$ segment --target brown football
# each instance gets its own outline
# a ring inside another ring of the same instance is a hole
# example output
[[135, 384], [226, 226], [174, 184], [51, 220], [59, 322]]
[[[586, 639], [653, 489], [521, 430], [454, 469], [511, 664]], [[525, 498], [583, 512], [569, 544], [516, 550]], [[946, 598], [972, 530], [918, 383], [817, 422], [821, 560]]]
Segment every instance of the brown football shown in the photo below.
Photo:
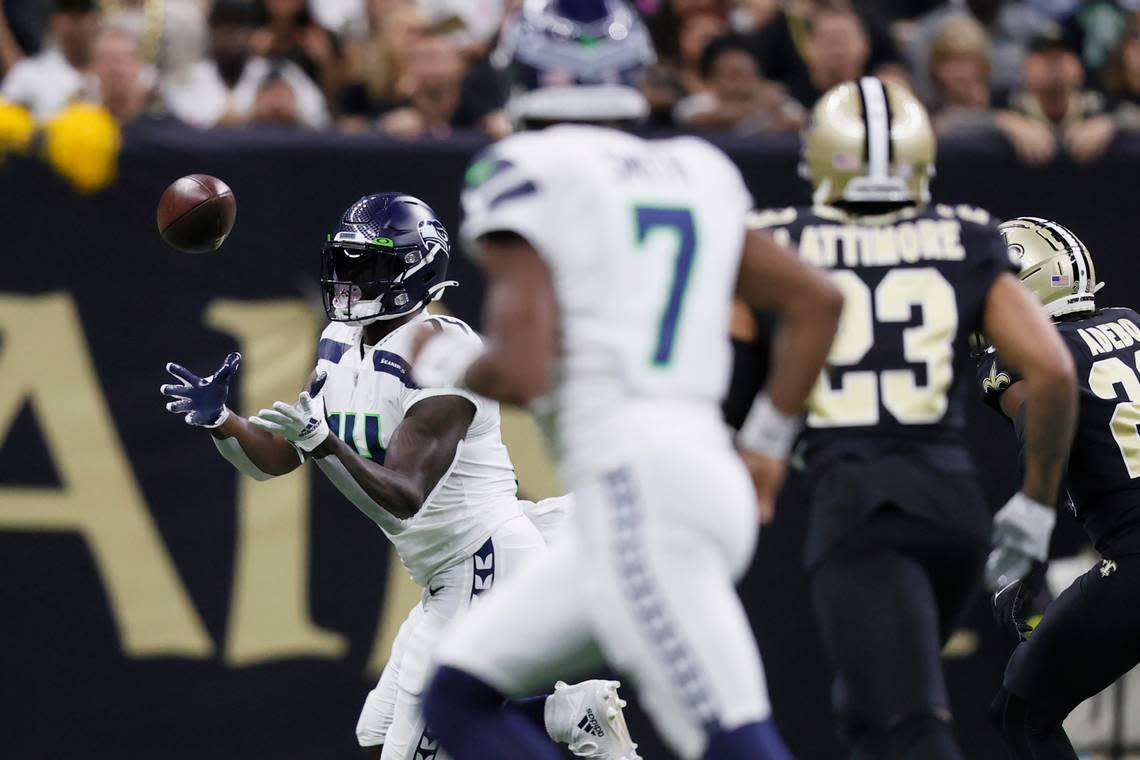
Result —
[[236, 202], [232, 191], [224, 182], [212, 176], [203, 174], [192, 174], [178, 179], [167, 188], [160, 199], [157, 211], [158, 228], [164, 240], [175, 249], [191, 253], [204, 253], [218, 249], [231, 231], [236, 217]]

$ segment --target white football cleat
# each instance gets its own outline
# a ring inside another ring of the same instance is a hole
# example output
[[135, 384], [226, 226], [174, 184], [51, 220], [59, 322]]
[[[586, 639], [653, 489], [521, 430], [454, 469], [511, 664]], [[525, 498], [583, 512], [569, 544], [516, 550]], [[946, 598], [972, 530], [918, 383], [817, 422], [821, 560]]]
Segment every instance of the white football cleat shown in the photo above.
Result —
[[568, 746], [573, 756], [603, 760], [642, 760], [636, 751], [638, 745], [632, 741], [622, 710], [626, 703], [618, 694], [619, 681], [589, 680], [572, 686], [560, 681], [556, 683], [553, 698], [563, 702], [566, 711], [558, 710], [564, 715], [568, 715], [573, 722], [569, 732]]

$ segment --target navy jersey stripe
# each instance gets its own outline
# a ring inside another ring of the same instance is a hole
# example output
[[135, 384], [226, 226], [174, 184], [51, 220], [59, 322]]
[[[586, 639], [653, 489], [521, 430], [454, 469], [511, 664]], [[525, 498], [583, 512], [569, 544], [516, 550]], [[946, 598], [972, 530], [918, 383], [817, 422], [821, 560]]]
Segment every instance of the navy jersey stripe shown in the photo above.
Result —
[[491, 199], [488, 205], [488, 209], [493, 209], [498, 205], [509, 200], [537, 193], [538, 188], [532, 180], [527, 180], [519, 184], [502, 192]]
[[374, 369], [379, 372], [390, 374], [398, 378], [407, 388], [414, 389], [420, 388], [411, 378], [410, 364], [402, 357], [397, 354], [386, 351], [375, 351], [373, 359]]
[[460, 320], [454, 318], [441, 315], [435, 315], [428, 320], [429, 322], [436, 321], [454, 325], [460, 328], [467, 334], [474, 334], [470, 327]]
[[333, 363], [338, 363], [344, 354], [351, 348], [350, 344], [344, 343], [323, 337], [319, 342], [318, 347], [318, 358], [327, 360]]

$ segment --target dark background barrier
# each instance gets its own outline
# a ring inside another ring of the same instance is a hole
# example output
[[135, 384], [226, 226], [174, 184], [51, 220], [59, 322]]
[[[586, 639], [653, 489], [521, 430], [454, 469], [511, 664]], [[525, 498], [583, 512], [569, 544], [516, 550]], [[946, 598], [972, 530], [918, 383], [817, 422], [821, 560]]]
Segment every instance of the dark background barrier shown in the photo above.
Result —
[[[247, 352], [237, 387], [246, 413], [297, 387], [311, 363], [316, 323], [311, 306], [321, 240], [342, 209], [363, 193], [396, 188], [425, 198], [454, 231], [464, 163], [482, 143], [474, 137], [408, 145], [385, 141], [269, 132], [220, 134], [165, 128], [138, 130], [128, 136], [116, 185], [92, 197], [79, 197], [37, 161], [12, 159], [0, 169], [0, 625], [0, 756], [10, 758], [352, 758], [357, 710], [383, 659], [383, 640], [407, 609], [382, 534], [319, 478], [296, 474], [273, 484], [241, 483], [201, 434], [163, 411], [157, 389], [170, 359], [207, 372], [231, 349]], [[973, 140], [942, 144], [934, 193], [939, 202], [979, 204], [1001, 217], [1033, 213], [1070, 225], [1089, 245], [1105, 282], [1104, 303], [1140, 302], [1132, 246], [1138, 206], [1133, 198], [1140, 143], [1118, 144], [1096, 165], [1024, 168], [1001, 141]], [[799, 758], [821, 760], [840, 756], [828, 710], [829, 673], [809, 611], [799, 549], [806, 521], [793, 487], [782, 501], [778, 520], [762, 536], [758, 558], [741, 588], [765, 656], [777, 720]], [[219, 255], [186, 256], [165, 248], [154, 228], [154, 207], [166, 183], [192, 171], [216, 174], [234, 187], [239, 211], [235, 231]], [[1002, 757], [984, 710], [999, 681], [1006, 651], [978, 603], [946, 662], [959, 723], [972, 759]], [[806, 203], [793, 138], [724, 144], [741, 168], [759, 206]], [[1013, 450], [1006, 425], [979, 405], [972, 410], [970, 436], [988, 494], [996, 506], [1014, 489]], [[477, 325], [482, 289], [470, 263], [459, 256], [453, 270], [463, 287], [450, 291], [446, 307]], [[649, 760], [667, 757], [637, 714], [633, 725]], [[517, 438], [513, 454], [523, 462], [542, 456], [532, 438]]]

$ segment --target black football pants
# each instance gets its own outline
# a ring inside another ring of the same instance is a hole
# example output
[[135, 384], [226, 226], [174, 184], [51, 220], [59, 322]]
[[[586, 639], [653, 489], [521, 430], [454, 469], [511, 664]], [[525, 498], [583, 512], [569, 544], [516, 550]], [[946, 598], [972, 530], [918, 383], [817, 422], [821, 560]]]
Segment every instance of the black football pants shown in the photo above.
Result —
[[1140, 554], [1104, 559], [1075, 581], [1046, 608], [1043, 618], [1028, 640], [1017, 646], [1008, 663], [1002, 689], [993, 703], [992, 715], [1013, 757], [1023, 760], [1073, 760], [1077, 757], [1060, 724], [1078, 704], [1100, 692], [1140, 662]]
[[988, 547], [981, 541], [934, 522], [909, 516], [890, 506], [881, 508], [831, 549], [812, 573], [811, 586], [814, 608], [825, 646], [837, 672], [834, 698], [836, 714], [854, 760], [962, 760], [963, 755], [955, 743], [950, 721], [949, 700], [942, 670], [941, 648], [979, 580]]

